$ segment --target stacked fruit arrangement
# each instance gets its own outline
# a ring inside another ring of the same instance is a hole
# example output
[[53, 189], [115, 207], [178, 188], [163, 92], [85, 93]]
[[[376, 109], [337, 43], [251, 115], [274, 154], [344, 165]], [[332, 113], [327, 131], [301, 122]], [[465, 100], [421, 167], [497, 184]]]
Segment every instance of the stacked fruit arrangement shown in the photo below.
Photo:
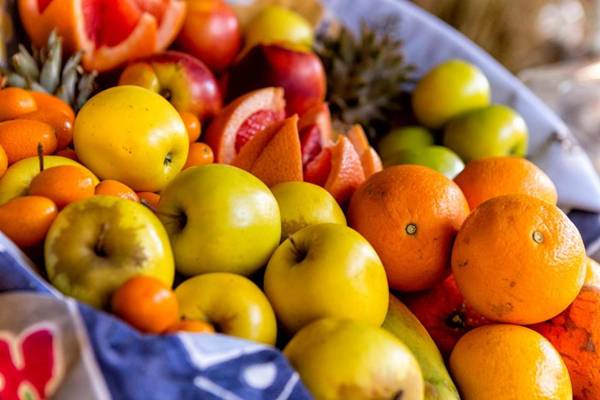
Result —
[[[357, 38], [345, 30], [319, 41], [319, 56], [312, 52], [314, 30], [299, 14], [277, 6], [266, 7], [242, 29], [229, 5], [219, 0], [103, 1], [19, 0], [20, 16], [34, 49], [20, 47], [2, 81], [9, 86], [0, 91], [0, 230], [45, 268], [41, 273], [62, 293], [117, 315], [146, 334], [168, 334], [176, 332], [221, 333], [280, 347], [316, 399], [459, 399], [531, 399], [600, 399], [600, 355], [600, 268], [586, 257], [580, 233], [557, 206], [557, 191], [547, 175], [525, 158], [528, 134], [524, 120], [510, 107], [490, 103], [490, 84], [478, 68], [458, 59], [436, 66], [418, 81], [403, 112], [412, 123], [381, 134], [381, 122], [394, 112], [412, 68], [403, 62], [398, 41], [365, 28]], [[89, 99], [96, 73], [116, 70], [101, 77], [105, 87]], [[71, 58], [62, 65], [63, 48]], [[353, 80], [342, 84], [344, 72]]]

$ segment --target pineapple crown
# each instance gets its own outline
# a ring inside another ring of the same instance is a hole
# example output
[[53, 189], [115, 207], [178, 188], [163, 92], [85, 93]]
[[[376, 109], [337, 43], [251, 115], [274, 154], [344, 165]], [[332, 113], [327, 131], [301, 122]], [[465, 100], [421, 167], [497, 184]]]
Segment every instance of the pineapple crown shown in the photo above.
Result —
[[322, 60], [327, 76], [327, 97], [336, 128], [344, 132], [349, 125], [362, 124], [373, 142], [381, 134], [387, 133], [400, 112], [406, 109], [407, 87], [411, 82], [411, 77], [414, 67], [406, 62], [402, 49], [403, 41], [395, 36], [400, 19], [389, 17], [371, 26], [362, 20], [358, 34], [354, 34], [350, 29], [344, 26], [334, 25], [319, 35], [315, 44], [315, 50]]
[[24, 45], [19, 44], [17, 52], [10, 57], [11, 69], [0, 69], [0, 74], [4, 76], [0, 86], [12, 86], [51, 94], [56, 96], [69, 104], [77, 111], [85, 103], [95, 88], [96, 71], [86, 73], [80, 65], [82, 53], [78, 52], [72, 55], [63, 63], [62, 39], [57, 35], [56, 31], [52, 31], [48, 38], [46, 46], [40, 49], [33, 46], [30, 53]]

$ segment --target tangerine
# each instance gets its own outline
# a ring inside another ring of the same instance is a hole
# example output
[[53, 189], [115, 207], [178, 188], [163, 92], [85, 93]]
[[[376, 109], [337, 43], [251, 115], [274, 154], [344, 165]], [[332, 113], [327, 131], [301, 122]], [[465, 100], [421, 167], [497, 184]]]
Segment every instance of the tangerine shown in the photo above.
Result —
[[18, 119], [0, 122], [0, 144], [6, 152], [9, 165], [26, 158], [36, 156], [38, 152], [38, 146], [42, 145], [44, 155], [52, 154], [56, 150], [57, 140], [53, 128], [48, 124], [33, 120]]
[[133, 190], [126, 185], [116, 180], [107, 179], [100, 182], [95, 188], [95, 195], [103, 195], [114, 196], [138, 202], [139, 198]]
[[34, 99], [30, 93], [23, 89], [11, 87], [0, 90], [0, 121], [10, 120], [20, 116], [37, 110], [37, 106]]
[[52, 200], [56, 205], [60, 209], [73, 202], [87, 198], [94, 195], [94, 177], [90, 173], [79, 167], [68, 165], [62, 165], [45, 169], [33, 178], [29, 187], [29, 194], [46, 197]]
[[214, 157], [211, 147], [204, 143], [196, 142], [190, 144], [189, 148], [188, 155], [186, 162], [183, 168], [184, 170], [190, 167], [195, 166], [203, 165], [212, 163], [214, 161]]
[[49, 229], [57, 214], [57, 207], [50, 199], [38, 196], [24, 196], [14, 198], [0, 206], [0, 230], [17, 245], [22, 248], [27, 248], [41, 243], [44, 239]]

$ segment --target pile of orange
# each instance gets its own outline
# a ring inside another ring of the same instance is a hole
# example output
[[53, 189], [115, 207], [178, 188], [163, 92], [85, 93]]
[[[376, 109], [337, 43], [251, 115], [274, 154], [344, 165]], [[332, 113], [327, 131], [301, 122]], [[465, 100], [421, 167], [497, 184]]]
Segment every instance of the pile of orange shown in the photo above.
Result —
[[[481, 315], [498, 324], [473, 329], [459, 340], [450, 358], [451, 370], [465, 399], [537, 398], [571, 399], [571, 380], [576, 398], [585, 399], [600, 398], [600, 385], [596, 382], [600, 356], [596, 351], [596, 343], [600, 344], [600, 318], [595, 310], [600, 308], [600, 289], [583, 288], [588, 268], [588, 261], [580, 234], [568, 218], [556, 205], [557, 193], [550, 179], [537, 167], [524, 158], [498, 157], [472, 161], [453, 181], [428, 168], [412, 165], [390, 167], [372, 176], [353, 194], [348, 211], [348, 223], [367, 238], [382, 258], [391, 288], [404, 292], [428, 290], [452, 273], [467, 304]], [[543, 336], [525, 326], [532, 324]], [[568, 355], [566, 366], [559, 353]], [[490, 385], [491, 379], [502, 384]]]

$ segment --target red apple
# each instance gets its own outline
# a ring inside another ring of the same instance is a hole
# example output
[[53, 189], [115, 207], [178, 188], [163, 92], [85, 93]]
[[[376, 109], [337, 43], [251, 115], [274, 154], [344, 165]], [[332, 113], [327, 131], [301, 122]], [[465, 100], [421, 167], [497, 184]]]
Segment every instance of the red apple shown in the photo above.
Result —
[[134, 85], [141, 86], [159, 93], [169, 100], [178, 111], [186, 111], [197, 115], [203, 122], [213, 117], [220, 111], [222, 104], [222, 98], [219, 86], [212, 72], [199, 60], [187, 54], [173, 51], [166, 51], [138, 60], [129, 65], [122, 73], [119, 80], [119, 85]]
[[407, 296], [403, 299], [405, 303], [425, 327], [446, 359], [449, 356], [457, 341], [465, 334], [476, 327], [492, 323], [467, 305], [456, 284], [454, 277], [450, 275], [447, 279], [428, 290], [414, 295]]
[[262, 44], [254, 47], [238, 62], [232, 67], [228, 79], [228, 99], [233, 99], [244, 93], [264, 87], [283, 87], [285, 94], [287, 115], [297, 114], [302, 115], [312, 107], [317, 106], [324, 101], [326, 89], [326, 78], [322, 64], [318, 56], [311, 52], [296, 50], [275, 44], [266, 45]]
[[215, 71], [222, 71], [234, 62], [241, 47], [242, 38], [238, 19], [231, 7], [224, 0], [187, 0], [187, 14], [182, 28], [177, 38], [176, 44], [179, 48], [203, 61], [208, 67]]

